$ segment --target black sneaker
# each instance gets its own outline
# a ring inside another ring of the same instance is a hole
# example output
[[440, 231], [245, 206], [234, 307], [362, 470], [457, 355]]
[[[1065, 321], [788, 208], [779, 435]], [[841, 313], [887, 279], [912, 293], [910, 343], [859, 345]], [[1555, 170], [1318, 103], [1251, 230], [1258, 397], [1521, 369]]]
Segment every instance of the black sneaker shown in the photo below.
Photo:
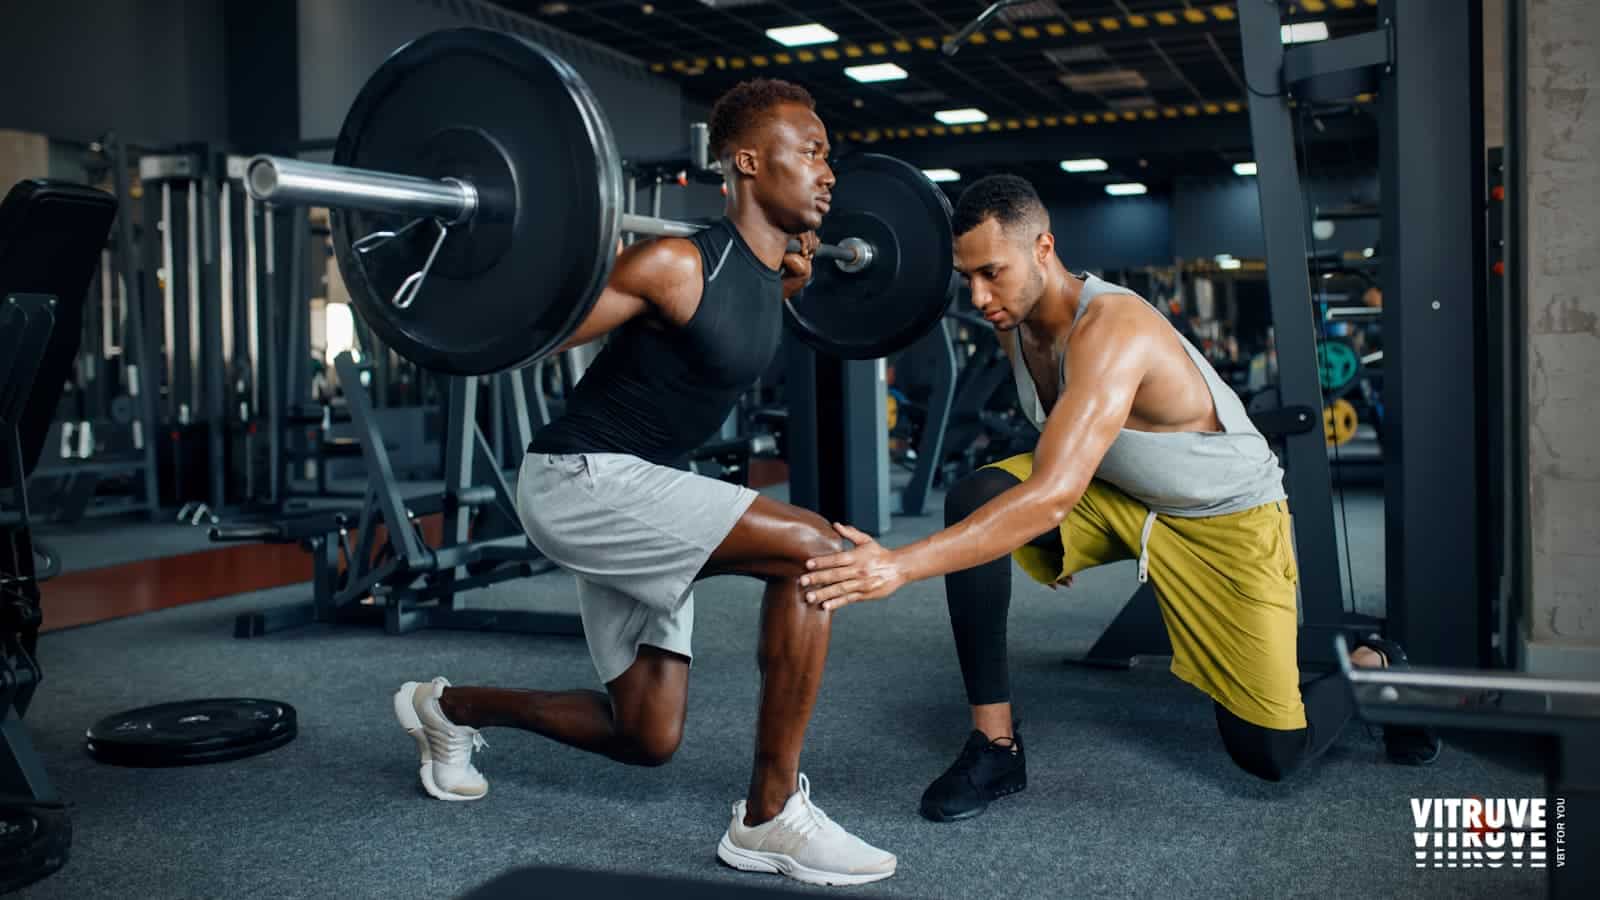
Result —
[[1021, 791], [1026, 787], [1026, 771], [1024, 749], [1020, 732], [1013, 729], [1014, 739], [991, 741], [980, 731], [974, 729], [955, 763], [929, 786], [921, 798], [920, 811], [925, 818], [938, 822], [958, 821], [980, 815], [994, 799]]
[[[1382, 730], [1387, 758], [1393, 763], [1414, 766], [1428, 766], [1436, 762], [1442, 752], [1442, 741], [1432, 729], [1419, 726], [1397, 725], [1385, 725]], [[1409, 660], [1403, 648], [1397, 643], [1383, 638], [1376, 633], [1355, 641], [1355, 648], [1365, 647], [1375, 651], [1384, 657], [1387, 669], [1402, 670], [1409, 667]]]

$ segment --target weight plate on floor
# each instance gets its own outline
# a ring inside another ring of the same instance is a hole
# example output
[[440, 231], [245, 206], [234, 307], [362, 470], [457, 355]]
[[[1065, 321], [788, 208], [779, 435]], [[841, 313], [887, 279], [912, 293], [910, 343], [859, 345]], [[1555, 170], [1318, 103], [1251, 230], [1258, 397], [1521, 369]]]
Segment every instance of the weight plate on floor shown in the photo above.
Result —
[[72, 833], [70, 820], [65, 809], [53, 804], [9, 804], [0, 804], [0, 893], [9, 893], [40, 880], [61, 868], [68, 859]]
[[848, 157], [837, 166], [832, 208], [818, 231], [823, 242], [836, 244], [848, 237], [862, 238], [874, 247], [873, 263], [856, 274], [843, 271], [831, 261], [816, 260], [812, 282], [786, 304], [787, 321], [804, 342], [824, 353], [851, 359], [878, 358], [909, 346], [939, 322], [951, 299], [953, 259], [950, 204], [945, 194], [914, 166], [892, 157], [865, 153]]
[[1358, 415], [1353, 405], [1340, 397], [1323, 410], [1326, 440], [1329, 446], [1334, 446], [1346, 444], [1354, 437], [1358, 423]]
[[1342, 394], [1357, 378], [1361, 370], [1361, 357], [1352, 344], [1344, 340], [1331, 338], [1322, 341], [1317, 348], [1319, 379], [1322, 388], [1335, 394]]
[[479, 192], [479, 211], [465, 224], [452, 226], [418, 295], [403, 309], [392, 300], [409, 276], [423, 270], [441, 232], [434, 222], [422, 222], [387, 242], [357, 252], [354, 243], [379, 231], [399, 232], [410, 222], [402, 216], [336, 209], [332, 214], [335, 253], [355, 307], [387, 346], [427, 369], [453, 374], [485, 374], [517, 368], [550, 353], [568, 337], [594, 304], [610, 274], [620, 227], [622, 185], [620, 160], [611, 131], [591, 91], [568, 63], [537, 45], [513, 34], [472, 28], [436, 32], [413, 41], [394, 52], [363, 87], [345, 120], [332, 158], [336, 164], [432, 178], [461, 178]]
[[144, 767], [189, 765], [238, 759], [272, 750], [289, 742], [297, 734], [297, 716], [293, 707], [277, 701], [248, 698], [215, 698], [169, 703], [136, 709], [104, 718], [88, 729], [86, 743], [89, 754], [103, 763]]

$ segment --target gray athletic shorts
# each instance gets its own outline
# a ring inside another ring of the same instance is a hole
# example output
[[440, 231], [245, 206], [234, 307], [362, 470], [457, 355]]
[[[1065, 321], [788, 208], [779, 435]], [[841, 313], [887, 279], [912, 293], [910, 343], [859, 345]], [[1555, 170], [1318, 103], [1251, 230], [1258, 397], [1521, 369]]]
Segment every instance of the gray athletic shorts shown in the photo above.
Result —
[[558, 454], [528, 453], [520, 471], [517, 488], [518, 514], [533, 543], [545, 556], [577, 576], [583, 628], [595, 667], [603, 684], [618, 678], [635, 660], [639, 646], [646, 644], [691, 658], [694, 578], [758, 495], [749, 488], [644, 461], [634, 455], [610, 453]]

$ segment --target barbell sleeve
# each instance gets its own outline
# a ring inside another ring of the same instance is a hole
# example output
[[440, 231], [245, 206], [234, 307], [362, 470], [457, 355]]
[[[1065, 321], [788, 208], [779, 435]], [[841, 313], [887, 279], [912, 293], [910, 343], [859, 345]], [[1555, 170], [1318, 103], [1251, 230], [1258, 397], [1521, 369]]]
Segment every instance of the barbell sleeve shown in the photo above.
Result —
[[255, 200], [282, 205], [322, 206], [439, 219], [451, 224], [466, 222], [478, 208], [478, 193], [470, 183], [455, 179], [433, 179], [263, 155], [250, 158], [245, 171], [245, 187]]

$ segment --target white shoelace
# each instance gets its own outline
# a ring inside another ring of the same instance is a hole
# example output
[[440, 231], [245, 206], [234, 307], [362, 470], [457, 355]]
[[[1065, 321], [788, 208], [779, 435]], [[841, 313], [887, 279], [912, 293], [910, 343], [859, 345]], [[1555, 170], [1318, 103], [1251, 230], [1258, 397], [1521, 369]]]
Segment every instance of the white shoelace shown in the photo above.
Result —
[[463, 727], [459, 727], [447, 733], [445, 761], [446, 765], [469, 765], [472, 753], [477, 750], [488, 748], [487, 742], [477, 730]]
[[779, 817], [786, 827], [803, 837], [808, 838], [820, 830], [834, 824], [824, 812], [812, 803], [810, 795], [810, 785], [808, 779], [802, 772], [799, 776], [799, 791], [801, 802], [796, 809]]

